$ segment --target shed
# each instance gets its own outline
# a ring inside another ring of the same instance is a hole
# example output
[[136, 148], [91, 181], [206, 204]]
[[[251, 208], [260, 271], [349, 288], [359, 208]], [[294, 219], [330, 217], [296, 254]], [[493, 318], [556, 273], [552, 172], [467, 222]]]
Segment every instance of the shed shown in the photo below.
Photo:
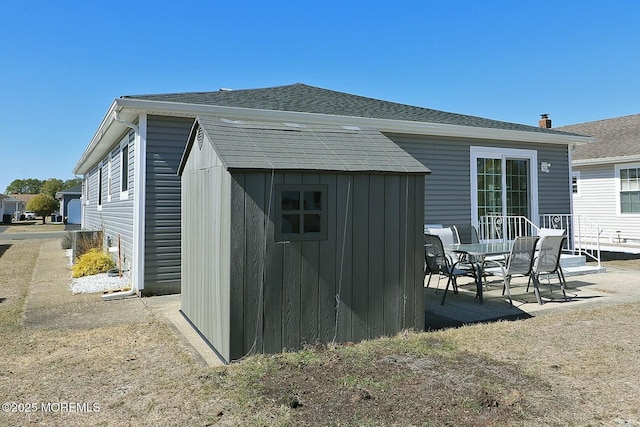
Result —
[[406, 328], [424, 329], [425, 312], [423, 277], [423, 256], [424, 177], [430, 170], [377, 130], [350, 126], [234, 120], [200, 115], [194, 122], [180, 166], [182, 202], [182, 312], [226, 363], [252, 353], [269, 353], [300, 349], [305, 343], [358, 341], [397, 333]]

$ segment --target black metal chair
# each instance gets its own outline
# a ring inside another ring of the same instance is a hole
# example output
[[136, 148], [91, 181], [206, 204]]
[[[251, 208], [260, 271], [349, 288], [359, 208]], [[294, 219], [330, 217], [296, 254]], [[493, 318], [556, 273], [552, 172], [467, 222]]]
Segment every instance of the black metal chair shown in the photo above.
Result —
[[[563, 247], [566, 240], [566, 236], [546, 235], [540, 239], [537, 245], [539, 249], [534, 260], [533, 273], [530, 277], [527, 287], [528, 292], [531, 281], [534, 276], [540, 284], [540, 275], [546, 275], [548, 277], [553, 274], [557, 275], [565, 302], [568, 299], [565, 292], [566, 282], [560, 263], [561, 256]], [[549, 279], [549, 288], [552, 293], [551, 281]]]
[[474, 244], [479, 243], [479, 239], [477, 229], [473, 225], [469, 224], [467, 225], [455, 225], [453, 226], [457, 239], [458, 243], [465, 244]]
[[450, 285], [453, 284], [454, 295], [458, 293], [457, 277], [471, 275], [475, 276], [475, 269], [465, 269], [459, 268], [459, 261], [454, 261], [445, 253], [444, 246], [440, 237], [435, 235], [425, 234], [425, 278], [428, 273], [429, 277], [427, 284], [427, 288], [433, 274], [443, 275], [447, 277], [447, 282], [441, 303], [443, 305]]

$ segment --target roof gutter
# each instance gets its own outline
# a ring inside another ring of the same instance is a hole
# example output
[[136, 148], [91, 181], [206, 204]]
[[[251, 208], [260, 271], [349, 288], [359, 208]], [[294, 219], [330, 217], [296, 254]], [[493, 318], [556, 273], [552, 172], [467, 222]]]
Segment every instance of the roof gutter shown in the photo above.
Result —
[[578, 160], [574, 159], [571, 162], [573, 166], [582, 166], [595, 165], [615, 163], [623, 163], [636, 162], [640, 161], [640, 155], [631, 155], [629, 156], [605, 157], [601, 158], [583, 159]]
[[314, 113], [271, 110], [184, 103], [146, 100], [127, 98], [116, 99], [119, 107], [142, 111], [152, 114], [159, 114], [190, 117], [194, 117], [199, 114], [220, 115], [227, 117], [250, 119], [297, 121], [310, 124], [356, 125], [374, 128], [381, 132], [394, 133], [408, 133], [444, 137], [513, 141], [568, 145], [569, 144], [583, 144], [592, 142], [593, 138], [579, 135], [561, 134], [490, 128], [399, 120], [333, 115]]
[[[131, 279], [131, 289], [127, 291], [118, 292], [107, 294], [103, 294], [102, 298], [104, 301], [124, 298], [138, 294], [139, 280], [139, 272], [143, 268], [139, 264], [135, 270], [136, 276]], [[139, 127], [132, 123], [122, 119], [118, 116], [118, 111], [114, 110], [112, 117], [113, 121], [120, 123], [135, 131], [136, 139], [139, 143], [140, 136]], [[134, 242], [134, 259], [139, 253], [139, 248]], [[134, 229], [140, 229], [136, 227], [137, 222], [134, 226]], [[136, 216], [135, 212], [139, 212], [134, 209], [134, 216]], [[118, 249], [120, 252], [120, 244], [118, 244]], [[139, 147], [137, 142], [136, 146]]]

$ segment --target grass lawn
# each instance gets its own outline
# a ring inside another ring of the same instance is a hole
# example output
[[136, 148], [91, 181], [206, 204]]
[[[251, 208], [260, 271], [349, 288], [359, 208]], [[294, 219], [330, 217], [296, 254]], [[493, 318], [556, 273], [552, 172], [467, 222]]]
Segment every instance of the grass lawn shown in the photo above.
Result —
[[229, 366], [207, 367], [169, 324], [149, 312], [137, 313], [132, 320], [98, 322], [103, 311], [125, 307], [84, 295], [65, 303], [52, 297], [50, 304], [58, 312], [70, 316], [90, 312], [97, 322], [85, 327], [62, 328], [45, 321], [37, 325], [25, 321], [24, 310], [41, 241], [23, 240], [0, 247], [0, 394], [5, 402], [24, 403], [71, 402], [95, 404], [90, 413], [64, 411], [25, 413], [0, 412], [0, 425], [158, 425], [389, 425], [444, 426], [637, 425], [640, 421], [640, 305], [631, 304], [550, 314], [525, 320], [474, 325], [434, 332], [404, 332], [398, 336], [339, 346], [316, 345], [295, 353], [252, 356]]

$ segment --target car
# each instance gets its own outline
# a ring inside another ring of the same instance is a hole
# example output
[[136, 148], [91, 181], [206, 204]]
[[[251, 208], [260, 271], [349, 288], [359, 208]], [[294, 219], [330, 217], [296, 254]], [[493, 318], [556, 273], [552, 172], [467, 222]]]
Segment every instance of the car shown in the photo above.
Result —
[[24, 211], [25, 219], [28, 220], [34, 220], [36, 219], [36, 215], [35, 212], [30, 211], [26, 211], [25, 213]]

